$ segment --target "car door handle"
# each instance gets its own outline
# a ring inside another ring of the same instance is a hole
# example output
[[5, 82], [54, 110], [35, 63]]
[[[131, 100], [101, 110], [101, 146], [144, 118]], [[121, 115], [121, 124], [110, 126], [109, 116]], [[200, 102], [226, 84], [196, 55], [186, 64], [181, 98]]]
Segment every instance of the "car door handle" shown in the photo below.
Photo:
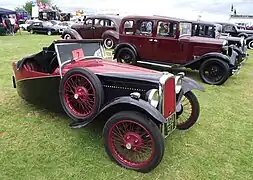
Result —
[[152, 40], [154, 39], [149, 39], [150, 42], [154, 41]]
[[152, 40], [155, 42], [158, 42], [158, 40], [156, 39]]

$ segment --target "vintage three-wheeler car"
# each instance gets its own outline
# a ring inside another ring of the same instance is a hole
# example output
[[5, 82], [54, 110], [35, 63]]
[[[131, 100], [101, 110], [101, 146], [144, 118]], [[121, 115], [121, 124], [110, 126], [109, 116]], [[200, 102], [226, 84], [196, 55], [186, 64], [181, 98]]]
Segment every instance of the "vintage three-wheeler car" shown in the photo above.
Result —
[[[104, 54], [104, 50], [102, 47], [102, 40], [56, 40], [48, 47], [44, 47], [42, 51], [33, 55], [26, 57], [19, 61], [13, 63], [13, 84], [20, 96], [27, 101], [47, 109], [58, 110], [63, 109], [72, 120], [70, 124], [71, 128], [81, 128], [93, 121], [101, 119], [106, 121], [103, 131], [104, 145], [107, 153], [109, 157], [120, 165], [127, 168], [143, 172], [148, 172], [155, 168], [161, 161], [164, 153], [164, 138], [177, 128], [183, 130], [189, 129], [197, 121], [199, 114], [199, 104], [197, 99], [191, 90], [195, 88], [202, 90], [204, 89], [194, 81], [184, 76], [184, 74], [174, 75], [167, 72], [160, 72], [115, 62], [107, 60], [103, 60]], [[189, 115], [180, 119], [184, 113]]]

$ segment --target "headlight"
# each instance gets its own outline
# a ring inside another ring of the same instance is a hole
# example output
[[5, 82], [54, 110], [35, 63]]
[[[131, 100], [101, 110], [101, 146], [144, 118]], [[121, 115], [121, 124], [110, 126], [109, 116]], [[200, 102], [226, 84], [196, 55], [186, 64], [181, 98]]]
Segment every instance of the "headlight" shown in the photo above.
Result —
[[146, 98], [151, 105], [156, 108], [157, 108], [159, 101], [159, 93], [158, 89], [152, 89], [148, 91], [146, 95]]
[[227, 40], [224, 40], [222, 45], [225, 46], [229, 43], [228, 42]]

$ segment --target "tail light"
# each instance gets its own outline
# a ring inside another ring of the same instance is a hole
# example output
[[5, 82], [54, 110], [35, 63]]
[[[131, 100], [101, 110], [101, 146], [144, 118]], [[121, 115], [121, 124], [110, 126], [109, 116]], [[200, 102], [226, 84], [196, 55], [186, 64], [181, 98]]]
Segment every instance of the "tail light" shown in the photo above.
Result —
[[176, 78], [172, 77], [165, 82], [163, 92], [163, 114], [166, 119], [168, 117], [175, 112], [176, 108], [176, 100], [175, 83], [175, 79]]

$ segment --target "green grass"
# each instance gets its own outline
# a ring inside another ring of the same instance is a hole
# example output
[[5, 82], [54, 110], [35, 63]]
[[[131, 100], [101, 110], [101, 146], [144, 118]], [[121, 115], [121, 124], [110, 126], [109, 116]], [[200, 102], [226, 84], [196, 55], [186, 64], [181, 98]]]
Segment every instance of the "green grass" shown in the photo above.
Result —
[[[244, 64], [240, 74], [232, 77], [222, 86], [212, 86], [201, 83], [205, 88], [206, 92], [195, 92], [199, 99], [201, 107], [201, 114], [197, 123], [193, 128], [186, 132], [177, 131], [166, 139], [166, 148], [164, 157], [161, 163], [155, 170], [148, 174], [144, 174], [124, 169], [110, 161], [104, 150], [101, 134], [101, 129], [94, 126], [82, 129], [74, 130], [68, 127], [69, 119], [44, 110], [37, 109], [20, 98], [12, 86], [11, 78], [12, 74], [11, 61], [20, 59], [26, 55], [39, 51], [42, 47], [50, 44], [52, 40], [60, 38], [57, 36], [23, 34], [13, 37], [0, 37], [0, 180], [11, 179], [34, 179], [38, 180], [47, 179], [87, 179], [91, 180], [106, 179], [147, 179], [154, 180], [184, 179], [188, 180], [221, 179], [253, 179], [253, 69], [253, 52], [249, 52], [251, 57]], [[201, 82], [195, 72], [188, 75]]]

